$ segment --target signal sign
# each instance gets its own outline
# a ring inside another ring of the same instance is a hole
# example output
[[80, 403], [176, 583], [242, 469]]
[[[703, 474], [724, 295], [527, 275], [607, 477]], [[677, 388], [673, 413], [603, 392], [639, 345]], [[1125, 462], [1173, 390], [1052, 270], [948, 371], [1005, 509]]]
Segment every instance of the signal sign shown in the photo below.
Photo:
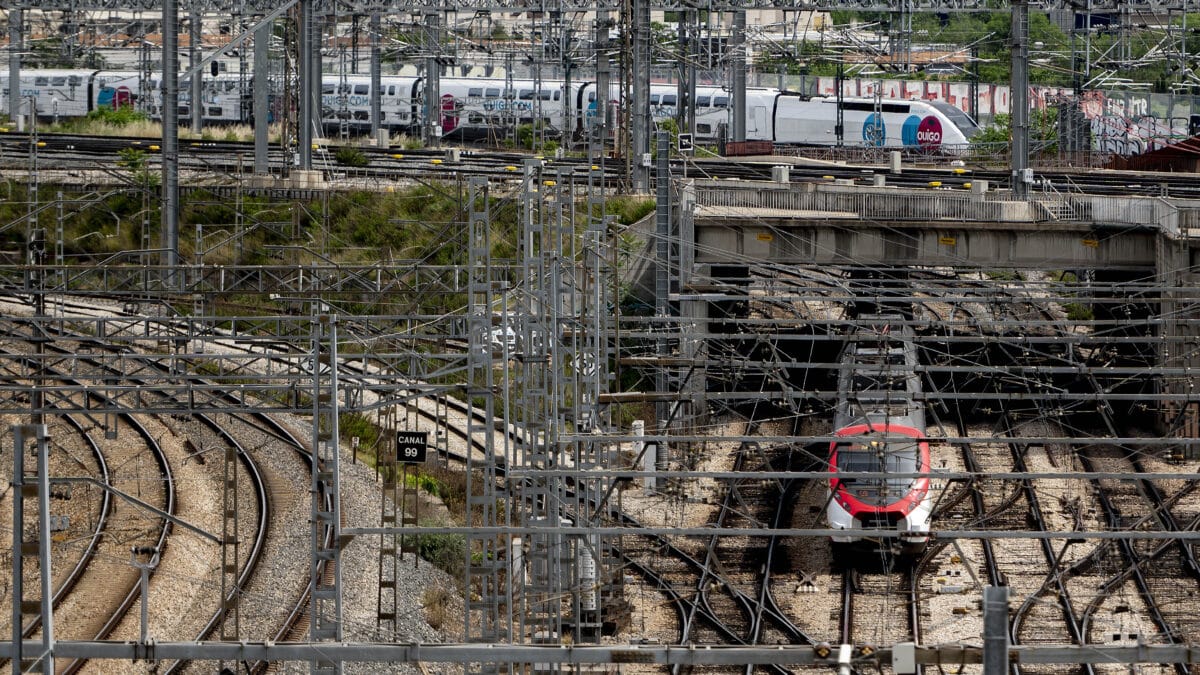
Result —
[[693, 135], [690, 133], [682, 133], [678, 135], [678, 152], [691, 152], [693, 149]]
[[426, 461], [428, 432], [398, 431], [397, 436], [397, 461], [404, 463], [422, 463]]

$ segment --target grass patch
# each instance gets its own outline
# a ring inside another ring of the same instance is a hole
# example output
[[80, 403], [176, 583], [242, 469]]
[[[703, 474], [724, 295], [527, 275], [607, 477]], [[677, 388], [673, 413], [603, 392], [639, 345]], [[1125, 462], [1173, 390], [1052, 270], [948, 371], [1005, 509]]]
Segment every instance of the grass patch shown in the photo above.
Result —
[[434, 630], [440, 630], [453, 619], [457, 619], [458, 615], [451, 610], [451, 595], [447, 590], [438, 586], [431, 586], [426, 588], [422, 596], [421, 602], [426, 621]]
[[617, 196], [606, 201], [605, 206], [608, 214], [617, 216], [620, 223], [626, 225], [630, 225], [637, 222], [655, 210], [656, 202], [653, 198], [630, 196]]

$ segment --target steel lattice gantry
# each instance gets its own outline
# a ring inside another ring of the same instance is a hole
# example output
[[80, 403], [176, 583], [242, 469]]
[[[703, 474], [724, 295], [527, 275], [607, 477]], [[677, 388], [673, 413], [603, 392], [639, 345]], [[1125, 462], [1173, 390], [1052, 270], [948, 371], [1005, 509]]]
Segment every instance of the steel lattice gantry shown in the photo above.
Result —
[[[890, 0], [882, 2], [877, 0], [716, 0], [709, 2], [688, 2], [684, 0], [653, 0], [652, 6], [662, 9], [701, 9], [711, 11], [731, 11], [750, 9], [894, 11], [1007, 11], [1010, 2], [997, 0]], [[356, 14], [420, 12], [425, 10], [470, 12], [487, 10], [506, 11], [547, 11], [549, 4], [527, 0], [457, 0], [451, 9], [441, 0], [426, 0], [381, 2], [376, 0], [314, 0], [313, 7], [318, 14]], [[162, 9], [162, 0], [26, 0], [5, 4], [9, 10], [26, 9], [48, 11], [112, 11], [119, 10], [156, 12]], [[179, 3], [180, 11], [207, 14], [253, 16], [267, 14], [279, 8], [279, 3], [262, 0], [245, 0], [238, 2], [215, 0], [185, 1]], [[1114, 11], [1123, 7], [1148, 12], [1177, 11], [1186, 6], [1183, 0], [1141, 0], [1130, 2], [1115, 0], [1095, 0], [1088, 5], [1093, 12]], [[564, 11], [620, 10], [624, 4], [618, 0], [560, 0], [553, 5]], [[1075, 8], [1075, 3], [1055, 1], [1034, 4], [1042, 9]]]

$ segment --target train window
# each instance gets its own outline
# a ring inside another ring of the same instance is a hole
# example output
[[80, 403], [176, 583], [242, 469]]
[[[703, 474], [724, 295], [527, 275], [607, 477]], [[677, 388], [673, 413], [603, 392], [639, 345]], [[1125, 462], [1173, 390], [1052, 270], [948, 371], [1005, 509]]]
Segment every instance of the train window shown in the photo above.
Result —
[[596, 96], [595, 92], [589, 92], [587, 96], [587, 101], [589, 102], [593, 102], [596, 100]]
[[76, 75], [72, 75], [68, 77], [68, 85], [73, 87], [82, 86], [82, 78]]
[[538, 96], [540, 100], [551, 100], [552, 94], [549, 90], [540, 90]]
[[220, 107], [209, 107], [207, 113], [209, 117], [221, 117], [223, 113], [223, 109]]
[[354, 85], [353, 93], [357, 95], [367, 95], [369, 92], [369, 85], [363, 84]]
[[485, 97], [490, 98], [496, 98], [500, 97], [501, 92], [499, 88], [485, 88]]
[[660, 95], [656, 94], [652, 94], [650, 97], [650, 105], [660, 105]]
[[335, 91], [335, 86], [332, 84], [322, 84], [322, 94], [333, 94]]
[[551, 118], [547, 117], [543, 117], [542, 120], [542, 124], [547, 127], [549, 127], [553, 124]]
[[532, 124], [533, 122], [533, 118], [531, 117], [520, 117], [518, 123], [521, 124]]
[[48, 78], [44, 76], [35, 77], [34, 84], [36, 86], [48, 86]]
[[474, 125], [483, 125], [485, 118], [481, 113], [475, 112], [470, 112], [468, 115], [468, 123]]
[[[885, 103], [845, 101], [842, 104], [843, 110], [849, 110], [865, 112], [874, 112], [877, 108], [880, 112], [887, 113], [891, 113], [906, 114], [910, 112], [910, 105], [901, 103]], [[829, 101], [835, 103], [837, 101]]]
[[468, 97], [483, 97], [483, 87], [472, 87], [468, 89]]
[[662, 98], [662, 105], [677, 105], [677, 95], [671, 94], [665, 94]]
[[557, 90], [553, 92], [553, 99], [554, 101], [558, 101], [560, 100], [561, 92]]
[[729, 97], [725, 96], [718, 96], [713, 99], [713, 106], [720, 108], [727, 108], [729, 105]]
[[696, 103], [697, 107], [709, 107], [711, 103], [711, 96], [697, 96]]
[[50, 82], [51, 86], [56, 86], [60, 87], [66, 85], [66, 77], [60, 76], [52, 77]]
[[353, 117], [355, 120], [364, 121], [368, 119], [368, 111], [362, 110], [354, 110], [353, 113]]
[[394, 85], [389, 85], [387, 89], [388, 95], [393, 97], [396, 93], [396, 86]]
[[533, 90], [520, 90], [518, 95], [519, 100], [532, 100], [534, 94]]
[[930, 101], [929, 105], [945, 114], [953, 122], [968, 136], [971, 136], [978, 127], [977, 123], [965, 112], [953, 105], [939, 101]]
[[697, 123], [696, 128], [696, 134], [711, 134], [712, 130], [711, 125], [705, 124]]

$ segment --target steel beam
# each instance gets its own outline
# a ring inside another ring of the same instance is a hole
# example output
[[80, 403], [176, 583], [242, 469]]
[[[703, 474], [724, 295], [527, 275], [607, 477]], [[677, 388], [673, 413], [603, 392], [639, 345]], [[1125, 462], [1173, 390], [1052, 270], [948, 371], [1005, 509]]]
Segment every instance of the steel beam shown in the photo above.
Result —
[[[836, 667], [836, 657], [818, 657], [811, 645], [784, 644], [760, 646], [699, 645], [574, 645], [546, 646], [499, 643], [445, 644], [397, 643], [345, 643], [330, 644], [251, 642], [226, 643], [197, 641], [140, 643], [122, 642], [57, 641], [56, 655], [65, 659], [117, 659], [131, 661], [205, 660], [262, 661], [301, 661], [321, 657], [342, 661], [423, 663], [522, 662], [564, 664], [639, 663], [643, 664], [740, 666], [748, 664], [789, 664]], [[1165, 645], [1143, 644], [1126, 646], [1045, 644], [1012, 646], [1013, 659], [1022, 664], [1135, 663], [1163, 663], [1200, 664], [1200, 651], [1192, 645]], [[957, 644], [916, 646], [915, 659], [920, 664], [982, 663], [982, 647]], [[862, 658], [864, 667], [890, 662], [891, 648], [883, 645]], [[15, 651], [10, 643], [0, 643], [0, 658], [10, 658]], [[36, 649], [41, 642], [26, 640], [26, 649]]]
[[253, 87], [254, 143], [254, 174], [264, 175], [269, 172], [269, 124], [270, 116], [268, 87], [262, 85], [267, 79], [272, 22], [264, 20], [254, 28], [253, 59], [255, 76], [259, 85]]
[[[149, 644], [72, 640], [55, 643], [56, 656], [67, 658], [97, 658], [130, 661], [215, 661], [305, 661], [319, 655], [342, 661], [417, 663], [474, 663], [490, 658], [511, 662], [581, 664], [594, 663], [630, 663], [694, 665], [790, 664], [836, 666], [836, 657], [819, 658], [811, 645], [772, 645], [756, 646], [702, 645], [559, 645], [466, 644], [346, 643], [317, 645], [301, 643], [220, 643], [200, 641], [173, 643], [164, 640]], [[1192, 645], [1139, 645], [1121, 646], [1095, 645], [1015, 645], [1012, 651], [1015, 662], [1053, 664], [1098, 663], [1175, 663], [1200, 664], [1200, 651]], [[982, 663], [983, 649], [968, 645], [917, 645], [917, 664]], [[873, 668], [876, 663], [890, 663], [891, 648], [883, 645], [862, 658], [864, 667]], [[11, 658], [13, 651], [11, 644], [0, 642], [0, 658]], [[35, 650], [40, 643], [27, 639], [24, 644]]]
[[[851, 6], [842, 0], [720, 0], [704, 6], [707, 11], [724, 12], [748, 9], [781, 9], [789, 11], [827, 11], [853, 9], [861, 11], [900, 12], [907, 0], [860, 0]], [[417, 13], [439, 8], [443, 0], [320, 0], [313, 5], [317, 14], [370, 14], [376, 12], [387, 14]], [[35, 8], [46, 11], [136, 11], [153, 12], [161, 9], [161, 0], [39, 0]], [[279, 6], [270, 0], [194, 0], [184, 4], [185, 11], [198, 11], [204, 14], [240, 14], [247, 16], [266, 14]], [[545, 4], [536, 0], [462, 0], [455, 5], [461, 11], [468, 13], [479, 11], [511, 12], [524, 11], [545, 11]], [[1003, 0], [929, 0], [921, 2], [922, 11], [1006, 11], [1010, 4]], [[562, 0], [562, 11], [620, 10], [622, 0]], [[1147, 0], [1135, 3], [1139, 12], [1156, 14], [1183, 8], [1182, 0]], [[1114, 12], [1129, 3], [1119, 0], [1097, 0], [1090, 5], [1093, 12]], [[652, 0], [653, 9], [678, 10], [696, 7], [684, 0]], [[1076, 5], [1066, 0], [1050, 0], [1033, 4], [1042, 12], [1059, 8], [1074, 9]], [[31, 3], [17, 3], [16, 7], [32, 7]]]

